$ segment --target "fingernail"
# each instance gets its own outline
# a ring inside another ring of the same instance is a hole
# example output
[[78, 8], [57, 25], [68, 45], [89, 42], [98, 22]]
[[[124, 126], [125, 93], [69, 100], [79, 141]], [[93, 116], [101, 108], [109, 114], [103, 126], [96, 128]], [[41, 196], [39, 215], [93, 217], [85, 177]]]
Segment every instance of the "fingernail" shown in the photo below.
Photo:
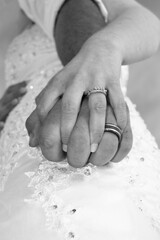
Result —
[[67, 152], [67, 145], [63, 144], [62, 148], [64, 152]]
[[23, 88], [20, 88], [20, 93], [22, 93], [22, 94], [27, 92], [27, 89], [25, 87], [21, 87]]
[[95, 144], [95, 143], [91, 145], [91, 151], [92, 153], [96, 152], [97, 148], [98, 148], [98, 144]]

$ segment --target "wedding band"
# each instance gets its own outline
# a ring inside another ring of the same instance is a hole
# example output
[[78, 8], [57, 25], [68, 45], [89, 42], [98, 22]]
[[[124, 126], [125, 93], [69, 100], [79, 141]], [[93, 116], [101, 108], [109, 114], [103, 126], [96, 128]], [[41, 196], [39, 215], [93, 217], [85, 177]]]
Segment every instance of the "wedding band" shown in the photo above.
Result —
[[121, 128], [116, 125], [109, 123], [105, 123], [105, 127], [104, 132], [110, 132], [116, 135], [120, 144], [122, 137], [122, 132]]
[[101, 93], [105, 95], [106, 97], [108, 90], [107, 89], [99, 87], [94, 87], [93, 89], [89, 90], [86, 92], [85, 91], [85, 96], [86, 94], [88, 98], [91, 94], [96, 93]]

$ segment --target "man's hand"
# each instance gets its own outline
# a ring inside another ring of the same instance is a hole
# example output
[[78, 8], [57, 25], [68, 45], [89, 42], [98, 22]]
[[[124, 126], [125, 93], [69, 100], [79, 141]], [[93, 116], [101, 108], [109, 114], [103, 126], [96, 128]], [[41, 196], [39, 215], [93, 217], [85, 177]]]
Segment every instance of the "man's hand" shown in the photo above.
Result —
[[[93, 163], [94, 165], [101, 166], [106, 164], [110, 162], [110, 161], [117, 162], [121, 161], [128, 153], [132, 146], [132, 133], [130, 124], [130, 120], [128, 108], [126, 105], [127, 117], [127, 124], [122, 136], [122, 140], [119, 146], [117, 136], [112, 133], [106, 132], [103, 134], [102, 139], [97, 149], [96, 153], [90, 153], [90, 146], [89, 123], [89, 113], [88, 100], [89, 99], [85, 98], [82, 103], [81, 109], [77, 120], [73, 130], [69, 139], [68, 145], [67, 154], [62, 151], [62, 145], [60, 129], [61, 107], [62, 102], [60, 99], [51, 110], [44, 121], [42, 125], [39, 121], [37, 122], [38, 117], [36, 109], [32, 114], [27, 120], [26, 125], [29, 135], [32, 135], [32, 140], [29, 144], [34, 147], [39, 145], [45, 158], [53, 162], [62, 161], [67, 155], [67, 159], [70, 165], [74, 167], [83, 167], [89, 162]], [[106, 116], [106, 122], [117, 124], [111, 107], [108, 105]]]
[[26, 89], [27, 82], [24, 81], [17, 84], [10, 86], [5, 92], [3, 96], [0, 100], [0, 131], [1, 131], [3, 127], [7, 117], [14, 107], [18, 104], [20, 100], [25, 94], [27, 90]]
[[[75, 167], [82, 167], [89, 161], [96, 165], [103, 165], [112, 160], [119, 161], [127, 154], [131, 147], [132, 143], [132, 137], [129, 120], [129, 116], [121, 89], [119, 80], [121, 68], [121, 59], [114, 44], [105, 41], [105, 48], [98, 39], [91, 36], [105, 26], [104, 20], [97, 6], [91, 1], [84, 0], [80, 1], [71, 0], [65, 2], [58, 14], [55, 30], [55, 37], [58, 54], [63, 64], [66, 65], [48, 84], [46, 88], [40, 93], [36, 100], [37, 106], [36, 110], [32, 113], [26, 123], [30, 139], [30, 146], [34, 147], [39, 145], [44, 156], [48, 159], [54, 161], [62, 160], [65, 156], [62, 149], [67, 153], [68, 162]], [[123, 132], [122, 142], [118, 147], [118, 140], [116, 136], [110, 133], [104, 133], [104, 128], [105, 122], [110, 123], [114, 123], [120, 127]], [[92, 94], [89, 98], [83, 99], [84, 91], [90, 90], [95, 87], [107, 88], [109, 93], [107, 98], [101, 93]], [[62, 95], [61, 101], [57, 99]]]

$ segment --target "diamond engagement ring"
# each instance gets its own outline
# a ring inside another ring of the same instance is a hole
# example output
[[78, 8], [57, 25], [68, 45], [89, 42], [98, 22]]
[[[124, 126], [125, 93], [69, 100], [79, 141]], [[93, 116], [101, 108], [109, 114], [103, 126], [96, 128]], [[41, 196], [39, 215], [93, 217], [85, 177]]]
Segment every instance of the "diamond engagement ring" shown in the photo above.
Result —
[[122, 137], [122, 132], [121, 128], [116, 125], [109, 123], [105, 123], [105, 127], [104, 132], [109, 132], [115, 134], [117, 137], [120, 144]]
[[108, 90], [107, 89], [99, 87], [94, 87], [94, 88], [85, 92], [85, 94], [88, 98], [91, 94], [96, 93], [101, 93], [105, 95], [106, 97]]

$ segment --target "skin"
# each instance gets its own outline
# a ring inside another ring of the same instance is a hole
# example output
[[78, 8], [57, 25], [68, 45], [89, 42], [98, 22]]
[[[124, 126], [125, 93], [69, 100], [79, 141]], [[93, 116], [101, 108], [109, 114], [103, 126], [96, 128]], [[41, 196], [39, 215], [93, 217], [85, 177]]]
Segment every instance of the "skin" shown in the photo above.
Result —
[[27, 82], [24, 81], [17, 84], [13, 85], [12, 85], [6, 90], [3, 96], [0, 100], [0, 132], [3, 129], [4, 125], [5, 122], [9, 114], [15, 107], [20, 101], [23, 96], [25, 95], [27, 90], [26, 89]]
[[[95, 152], [102, 139], [103, 135], [107, 106], [110, 105], [116, 118], [117, 125], [124, 131], [127, 125], [127, 115], [126, 106], [120, 85], [121, 64], [129, 64], [146, 58], [152, 55], [158, 48], [160, 40], [160, 27], [159, 20], [153, 14], [133, 0], [103, 0], [109, 12], [109, 23], [94, 33], [77, 48], [74, 52], [72, 60], [65, 66], [65, 68], [52, 78], [36, 99], [37, 108], [36, 109], [40, 123], [44, 121], [50, 111], [62, 95], [61, 118], [61, 138], [64, 149], [66, 152], [70, 137], [75, 126], [80, 109], [84, 92], [95, 87], [99, 87], [108, 89], [108, 102], [103, 94], [93, 94], [89, 99], [89, 104], [90, 117], [89, 121], [90, 143], [90, 148], [91, 152]], [[90, 14], [94, 4], [89, 0], [86, 1], [70, 0], [63, 6], [67, 8], [64, 15], [63, 28], [68, 26], [74, 31], [80, 23], [86, 24], [87, 17], [84, 17], [87, 11]], [[77, 37], [74, 42], [79, 40]], [[67, 61], [65, 57], [64, 62]], [[81, 17], [83, 15], [83, 21]]]
[[[84, 97], [79, 114], [71, 134], [67, 140], [68, 145], [67, 154], [68, 163], [75, 167], [82, 167], [89, 161], [96, 165], [104, 165], [111, 160], [117, 162], [123, 159], [127, 155], [131, 148], [132, 144], [132, 135], [129, 118], [129, 113], [125, 103], [125, 109], [127, 116], [126, 126], [125, 126], [121, 144], [118, 151], [118, 139], [114, 134], [108, 133], [104, 133], [104, 124], [102, 133], [98, 133], [98, 137], [101, 138], [101, 142], [95, 154], [90, 154], [90, 134], [89, 123], [90, 119], [89, 108], [92, 101]], [[45, 119], [41, 121], [38, 115], [37, 109], [33, 112], [26, 122], [26, 126], [30, 137], [30, 146], [34, 147], [39, 145], [43, 154], [48, 160], [55, 161], [61, 161], [67, 156], [62, 150], [62, 136], [63, 132], [61, 126], [63, 120], [62, 116], [63, 100], [59, 100], [50, 111]], [[65, 9], [59, 13], [56, 25], [55, 36], [58, 51], [61, 61], [66, 65], [75, 56], [86, 39], [92, 34], [104, 26], [104, 22], [97, 8], [93, 3], [92, 7], [96, 10], [93, 16], [87, 16], [89, 20], [89, 33], [87, 30], [88, 28], [84, 29], [80, 29], [75, 26], [68, 23], [67, 26], [70, 26], [72, 30], [77, 31], [76, 36], [78, 35], [76, 43], [74, 38], [73, 31], [66, 35], [69, 30], [64, 23], [67, 21], [69, 12]], [[117, 122], [110, 104], [108, 102], [108, 106], [105, 110], [104, 121], [112, 123], [117, 125]], [[96, 107], [97, 114], [101, 111], [101, 107]], [[70, 119], [70, 115], [66, 113], [65, 119]], [[101, 99], [101, 94], [97, 94]], [[100, 121], [97, 115], [97, 121]], [[63, 44], [63, 40], [65, 40], [65, 44]], [[71, 52], [67, 50], [71, 48]]]
[[[31, 138], [30, 142], [30, 146], [34, 147], [38, 145], [41, 149], [43, 154], [48, 160], [56, 162], [61, 161], [67, 156], [68, 161], [71, 166], [78, 168], [85, 166], [89, 162], [93, 163], [93, 164], [98, 166], [102, 166], [110, 162], [110, 161], [117, 162], [121, 161], [128, 153], [132, 146], [132, 134], [129, 117], [129, 112], [127, 106], [126, 107], [128, 115], [127, 124], [123, 134], [121, 143], [118, 152], [118, 141], [117, 137], [113, 134], [107, 132], [103, 134], [102, 140], [96, 152], [91, 154], [90, 153], [89, 125], [89, 114], [88, 99], [86, 98], [82, 101], [82, 106], [77, 120], [73, 130], [69, 141], [67, 154], [62, 150], [62, 146], [60, 130], [61, 107], [62, 101], [60, 100], [58, 101], [47, 116], [43, 124], [40, 124], [36, 109], [32, 114], [27, 120], [26, 124], [29, 134], [39, 134], [38, 138]], [[107, 118], [110, 123], [116, 124], [116, 120], [114, 116], [113, 112], [110, 106], [108, 106], [107, 111]]]
[[[30, 145], [35, 146], [39, 143], [45, 157], [54, 161], [60, 157], [55, 153], [60, 153], [60, 149], [61, 143], [67, 154], [68, 161], [72, 166], [79, 167], [84, 166], [88, 160], [97, 165], [103, 165], [112, 160], [118, 162], [127, 154], [131, 147], [132, 143], [132, 136], [130, 128], [129, 116], [120, 85], [121, 64], [129, 64], [143, 59], [152, 55], [158, 48], [160, 40], [160, 26], [159, 21], [154, 15], [133, 0], [124, 1], [126, 0], [104, 0], [104, 3], [107, 7], [109, 14], [109, 22], [106, 26], [102, 26], [85, 39], [82, 43], [76, 44], [79, 38], [74, 38], [76, 34], [72, 34], [74, 30], [79, 29], [87, 23], [87, 12], [90, 20], [92, 10], [89, 8], [94, 6], [90, 0], [70, 0], [64, 5], [65, 9], [60, 27], [64, 39], [67, 35], [65, 34], [65, 28], [71, 28], [70, 35], [73, 42], [72, 46], [80, 46], [72, 51], [72, 56], [63, 58], [63, 51], [58, 51], [62, 61], [67, 63], [63, 70], [53, 77], [36, 99], [37, 108], [34, 113], [34, 118], [38, 122], [34, 122], [32, 114], [27, 122], [27, 126], [30, 137]], [[104, 127], [105, 121], [109, 122], [110, 115], [113, 121], [123, 130], [123, 138], [118, 151], [117, 140], [113, 134], [104, 133]], [[84, 92], [94, 88], [95, 86], [108, 89], [107, 101], [103, 94], [93, 94], [89, 97], [88, 102], [82, 100]], [[50, 114], [57, 109], [57, 103], [60, 109], [60, 120], [53, 124], [55, 118], [49, 118]], [[63, 46], [67, 48], [67, 40]], [[52, 126], [48, 131], [49, 122]], [[84, 105], [87, 105], [85, 115]], [[90, 151], [95, 153], [90, 156]], [[59, 140], [58, 149], [56, 144]], [[89, 111], [89, 118], [86, 116]], [[77, 125], [79, 122], [84, 124]], [[57, 133], [56, 126], [59, 130]], [[58, 99], [62, 96], [61, 100]]]

